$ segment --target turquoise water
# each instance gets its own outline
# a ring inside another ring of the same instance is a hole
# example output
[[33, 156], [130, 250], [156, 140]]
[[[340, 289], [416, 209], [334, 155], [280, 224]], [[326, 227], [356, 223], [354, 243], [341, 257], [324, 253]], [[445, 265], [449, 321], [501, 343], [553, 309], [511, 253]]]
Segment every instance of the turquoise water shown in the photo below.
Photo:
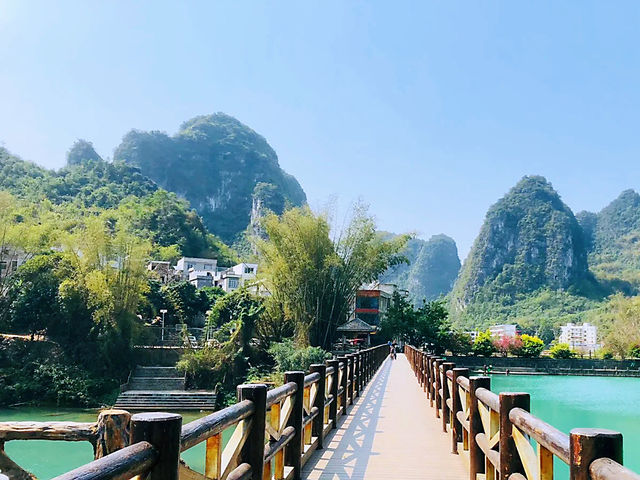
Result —
[[[624, 439], [624, 465], [640, 473], [640, 418], [638, 414], [640, 403], [640, 379], [632, 378], [564, 376], [517, 376], [491, 375], [492, 388], [493, 392], [506, 391], [528, 392], [531, 396], [531, 410], [533, 414], [567, 434], [574, 428], [605, 428], [621, 432]], [[566, 479], [567, 469], [557, 461], [556, 469]]]
[[[5, 444], [5, 451], [10, 458], [23, 468], [34, 474], [41, 480], [49, 479], [85, 464], [93, 460], [93, 448], [88, 442], [75, 442], [30, 440], [28, 441], [10, 441]], [[21, 408], [15, 409], [0, 410], [0, 421], [58, 421], [95, 422], [97, 418], [97, 411], [91, 410], [67, 409]], [[202, 443], [183, 453], [182, 457], [190, 467], [204, 474], [205, 450], [205, 444]], [[183, 424], [204, 416], [210, 412], [180, 412], [183, 417]], [[232, 431], [228, 431], [224, 435], [226, 442]]]

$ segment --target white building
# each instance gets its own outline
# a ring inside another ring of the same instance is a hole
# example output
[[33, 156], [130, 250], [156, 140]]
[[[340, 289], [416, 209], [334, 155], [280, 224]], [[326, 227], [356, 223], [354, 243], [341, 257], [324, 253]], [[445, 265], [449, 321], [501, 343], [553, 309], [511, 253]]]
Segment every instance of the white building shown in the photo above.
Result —
[[600, 346], [597, 341], [597, 327], [588, 323], [584, 323], [581, 325], [569, 323], [560, 327], [561, 331], [559, 339], [559, 342], [568, 344], [571, 348], [583, 353], [594, 353]]
[[28, 260], [28, 255], [22, 251], [8, 246], [4, 246], [0, 245], [0, 278], [7, 277], [16, 272], [19, 266], [20, 266]]
[[506, 337], [515, 338], [517, 334], [517, 329], [515, 324], [503, 324], [499, 325], [494, 325], [489, 328], [491, 335], [499, 339]]
[[205, 275], [208, 273], [215, 274], [217, 267], [217, 259], [190, 257], [184, 257], [179, 260], [174, 268], [181, 278], [183, 280], [189, 280], [190, 274], [192, 272], [197, 272], [200, 274]]
[[153, 275], [163, 284], [168, 284], [174, 275], [175, 277], [175, 272], [171, 270], [170, 262], [166, 261], [161, 261], [153, 260], [148, 263], [147, 268], [148, 271], [153, 272]]
[[221, 288], [228, 293], [248, 283], [256, 280], [258, 265], [251, 263], [241, 263], [226, 269], [219, 269], [214, 276], [214, 285]]

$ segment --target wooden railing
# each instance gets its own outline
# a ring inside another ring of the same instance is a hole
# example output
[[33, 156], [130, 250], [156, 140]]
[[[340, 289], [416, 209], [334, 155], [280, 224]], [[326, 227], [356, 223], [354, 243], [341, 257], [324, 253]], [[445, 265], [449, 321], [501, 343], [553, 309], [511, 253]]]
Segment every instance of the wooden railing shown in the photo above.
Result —
[[[270, 390], [263, 384], [238, 385], [238, 403], [182, 426], [182, 416], [169, 413], [142, 413], [129, 416], [128, 412], [113, 410], [109, 417], [104, 411], [97, 424], [70, 424], [74, 434], [47, 435], [35, 433], [36, 429], [30, 428], [30, 438], [91, 441], [96, 449], [96, 460], [60, 476], [54, 480], [96, 480], [142, 478], [150, 480], [198, 480], [202, 479], [225, 480], [251, 479], [258, 480], [300, 480], [302, 467], [316, 449], [323, 448], [323, 440], [359, 395], [388, 355], [388, 348], [385, 344], [312, 366], [308, 375], [303, 372], [286, 372], [284, 385]], [[205, 475], [196, 472], [180, 462], [180, 453], [206, 441]], [[0, 448], [5, 441], [21, 438], [19, 431], [27, 426], [23, 423], [0, 423]], [[233, 434], [224, 446], [222, 438], [223, 431], [233, 428]], [[101, 433], [100, 424], [109, 426]], [[41, 431], [48, 430], [52, 423], [46, 425]]]
[[[530, 413], [530, 397], [528, 393], [495, 393], [490, 390], [490, 378], [485, 376], [471, 376], [468, 368], [457, 368], [454, 364], [407, 344], [405, 354], [437, 417], [442, 419], [442, 430], [451, 434], [452, 454], [464, 453], [468, 458], [470, 480], [476, 480], [480, 474], [487, 480], [503, 479], [518, 480], [554, 480], [553, 460], [555, 456], [569, 466], [570, 480], [640, 480], [640, 476], [622, 466], [622, 433], [601, 429], [573, 429], [568, 436]], [[537, 444], [537, 450], [532, 446], [533, 441]]]

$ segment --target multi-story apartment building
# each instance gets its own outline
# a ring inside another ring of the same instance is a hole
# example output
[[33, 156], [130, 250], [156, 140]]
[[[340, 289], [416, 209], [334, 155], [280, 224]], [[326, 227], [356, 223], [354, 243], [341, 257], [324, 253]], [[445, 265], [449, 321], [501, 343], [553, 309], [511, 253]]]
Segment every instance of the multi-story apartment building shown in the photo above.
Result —
[[494, 325], [489, 328], [491, 335], [495, 337], [500, 339], [506, 337], [512, 338], [516, 337], [517, 333], [517, 326], [514, 324], [503, 324], [499, 325]]
[[214, 285], [220, 287], [226, 292], [230, 292], [256, 279], [258, 266], [257, 264], [249, 263], [242, 263], [223, 270], [219, 269], [215, 274], [214, 279]]
[[565, 325], [560, 327], [561, 331], [559, 338], [559, 342], [568, 344], [573, 349], [582, 353], [593, 353], [600, 348], [597, 339], [597, 327], [588, 323], [584, 323], [580, 325], [572, 323], [568, 323]]

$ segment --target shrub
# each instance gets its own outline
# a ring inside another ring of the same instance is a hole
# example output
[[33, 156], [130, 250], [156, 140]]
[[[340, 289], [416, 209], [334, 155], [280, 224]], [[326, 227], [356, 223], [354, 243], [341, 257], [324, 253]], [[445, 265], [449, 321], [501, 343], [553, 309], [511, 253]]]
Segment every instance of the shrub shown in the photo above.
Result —
[[613, 359], [614, 358], [614, 354], [611, 351], [605, 350], [601, 352], [601, 358], [605, 360]]
[[322, 363], [332, 355], [319, 347], [313, 347], [309, 346], [302, 348], [296, 347], [294, 343], [291, 339], [286, 339], [280, 343], [275, 343], [269, 348], [268, 353], [273, 357], [276, 364], [276, 369], [278, 372], [295, 371], [308, 371], [310, 365], [317, 363]]
[[640, 358], [640, 344], [635, 344], [631, 346], [629, 350], [628, 355], [630, 358], [636, 359]]
[[555, 359], [567, 359], [576, 357], [576, 352], [571, 349], [567, 343], [559, 343], [552, 346], [549, 352], [551, 357]]
[[532, 358], [539, 357], [544, 349], [544, 343], [539, 337], [523, 334], [522, 336], [518, 337], [522, 345], [513, 349], [513, 353], [517, 356], [522, 357]]
[[473, 345], [472, 350], [475, 355], [480, 355], [488, 357], [492, 355], [496, 350], [496, 348], [494, 344], [494, 340], [489, 329], [485, 332], [479, 333]]

